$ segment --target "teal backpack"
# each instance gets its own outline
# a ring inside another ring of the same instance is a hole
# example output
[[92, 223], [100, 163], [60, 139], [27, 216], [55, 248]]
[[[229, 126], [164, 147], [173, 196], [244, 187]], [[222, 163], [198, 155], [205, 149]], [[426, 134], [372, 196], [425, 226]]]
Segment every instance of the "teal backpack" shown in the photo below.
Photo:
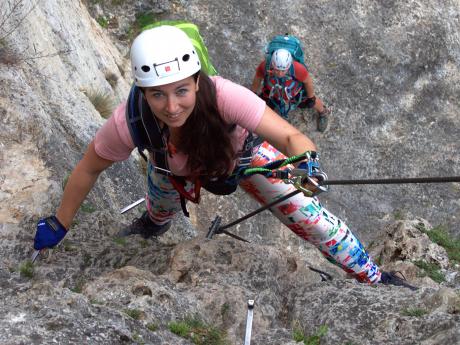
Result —
[[279, 49], [284, 49], [288, 50], [291, 54], [294, 60], [300, 63], [306, 67], [304, 60], [304, 54], [301, 42], [296, 36], [286, 34], [284, 35], [277, 35], [269, 42], [265, 48], [265, 58], [266, 64], [265, 69], [268, 70], [270, 69], [271, 60], [273, 52]]
[[294, 60], [302, 64], [306, 69], [307, 67], [304, 61], [304, 54], [300, 40], [296, 36], [285, 34], [285, 35], [276, 35], [265, 47], [265, 76], [264, 87], [275, 111], [287, 120], [288, 112], [297, 108], [297, 107], [305, 97], [306, 93], [302, 83], [301, 87], [302, 89], [298, 94], [295, 102], [289, 101], [285, 101], [280, 94], [278, 103], [271, 99], [272, 94], [277, 93], [279, 94], [283, 92], [290, 93], [292, 88], [298, 87], [296, 84], [292, 84], [290, 88], [286, 88], [285, 85], [286, 79], [294, 79], [294, 64], [291, 64], [288, 75], [282, 78], [270, 77], [268, 72], [271, 68], [271, 61], [273, 52], [279, 49], [285, 49], [290, 52]]

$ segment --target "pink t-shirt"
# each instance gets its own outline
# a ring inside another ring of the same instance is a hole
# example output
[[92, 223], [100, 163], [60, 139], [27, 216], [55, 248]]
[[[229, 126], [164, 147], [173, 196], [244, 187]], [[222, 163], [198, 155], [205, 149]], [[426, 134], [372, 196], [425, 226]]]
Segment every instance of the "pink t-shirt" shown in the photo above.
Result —
[[[232, 133], [232, 143], [236, 151], [241, 150], [249, 131], [254, 131], [259, 124], [265, 108], [265, 102], [248, 89], [232, 82], [221, 77], [210, 77], [216, 87], [218, 108], [221, 115], [226, 122], [230, 124], [237, 124], [236, 128]], [[126, 102], [124, 102], [117, 107], [112, 115], [106, 122], [97, 132], [94, 140], [96, 153], [102, 158], [113, 161], [121, 161], [127, 159], [135, 147], [130, 134], [126, 119]], [[188, 176], [189, 172], [187, 168], [187, 155], [180, 152], [168, 156], [168, 164], [173, 174], [180, 176]]]

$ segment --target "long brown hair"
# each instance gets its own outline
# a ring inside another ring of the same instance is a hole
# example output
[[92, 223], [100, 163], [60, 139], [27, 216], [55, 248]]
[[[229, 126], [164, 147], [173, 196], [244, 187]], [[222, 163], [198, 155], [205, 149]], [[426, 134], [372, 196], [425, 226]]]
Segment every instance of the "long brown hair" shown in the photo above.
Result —
[[221, 116], [217, 104], [216, 87], [210, 78], [204, 72], [199, 72], [194, 75], [195, 81], [199, 76], [199, 89], [197, 93], [197, 100], [193, 111], [181, 129], [181, 134], [179, 138], [178, 149], [188, 155], [188, 166], [193, 175], [200, 175], [205, 178], [227, 175], [232, 166], [235, 155], [230, 136], [230, 134], [234, 126], [225, 122]]

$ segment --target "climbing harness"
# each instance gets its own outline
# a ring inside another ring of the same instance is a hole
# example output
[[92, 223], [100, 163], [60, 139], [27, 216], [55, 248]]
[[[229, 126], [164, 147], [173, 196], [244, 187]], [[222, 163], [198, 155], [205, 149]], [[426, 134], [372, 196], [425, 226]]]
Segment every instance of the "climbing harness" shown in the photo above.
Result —
[[[310, 197], [316, 196], [322, 192], [327, 192], [330, 185], [348, 185], [393, 184], [426, 183], [437, 183], [460, 182], [460, 176], [438, 177], [398, 178], [368, 179], [328, 180], [327, 176], [321, 169], [319, 163], [319, 154], [313, 151], [308, 151], [303, 154], [271, 162], [261, 167], [248, 167], [247, 164], [237, 167], [233, 173], [229, 178], [236, 185], [243, 179], [258, 174], [262, 175], [268, 178], [277, 178], [283, 180], [283, 182], [291, 184], [297, 189], [269, 203], [226, 225], [221, 225], [222, 219], [219, 215], [212, 221], [206, 236], [207, 239], [212, 239], [213, 235], [222, 233], [234, 238], [245, 242], [249, 241], [225, 230], [300, 193]], [[121, 210], [120, 214], [125, 212], [141, 203], [144, 199], [139, 200]], [[301, 162], [297, 168], [289, 169], [288, 165]], [[312, 189], [305, 187], [308, 185], [312, 186]]]

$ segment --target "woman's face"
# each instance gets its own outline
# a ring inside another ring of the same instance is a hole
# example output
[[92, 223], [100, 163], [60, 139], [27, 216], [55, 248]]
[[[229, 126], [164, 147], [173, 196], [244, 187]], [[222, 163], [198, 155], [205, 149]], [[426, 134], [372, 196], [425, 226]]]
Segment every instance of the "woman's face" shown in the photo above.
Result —
[[152, 112], [163, 122], [169, 127], [181, 127], [186, 121], [193, 111], [196, 101], [196, 93], [198, 90], [198, 80], [195, 82], [193, 75], [187, 78], [173, 83], [159, 86], [149, 87], [144, 89], [144, 94]]
[[283, 70], [274, 69], [273, 72], [273, 73], [276, 77], [281, 78], [285, 76], [287, 74], [288, 70], [289, 69]]

